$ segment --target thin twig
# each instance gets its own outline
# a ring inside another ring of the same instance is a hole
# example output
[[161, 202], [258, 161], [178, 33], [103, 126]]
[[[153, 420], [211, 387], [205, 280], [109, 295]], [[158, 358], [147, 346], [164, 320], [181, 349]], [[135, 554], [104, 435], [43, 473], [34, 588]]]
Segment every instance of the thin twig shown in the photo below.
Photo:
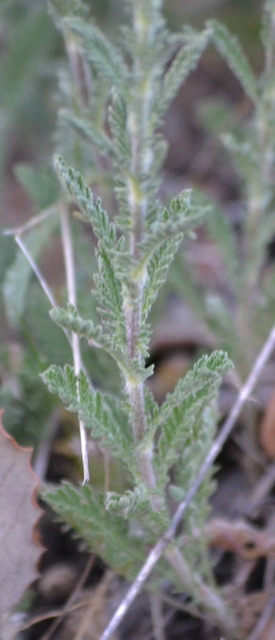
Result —
[[[27, 229], [33, 227], [32, 223], [28, 228], [28, 223], [18, 228], [18, 234], [16, 229], [8, 229], [4, 231], [4, 235], [14, 235], [15, 242], [16, 242], [32, 268], [46, 296], [50, 303], [53, 308], [57, 308], [57, 303], [51, 289], [48, 284], [41, 271], [39, 267], [26, 246], [21, 237], [21, 233], [23, 234]], [[61, 328], [69, 343], [72, 347], [72, 342], [70, 334], [68, 330], [62, 327]], [[88, 377], [88, 375], [84, 364], [82, 362], [82, 368]], [[46, 217], [50, 214], [49, 210], [44, 212]], [[39, 216], [37, 216], [37, 224], [42, 220], [38, 220]]]
[[45, 293], [52, 306], [56, 308], [57, 304], [51, 289], [50, 288], [41, 271], [22, 239], [21, 236], [16, 234], [15, 236], [15, 240], [17, 244], [20, 248], [22, 252], [25, 256], [33, 270], [36, 276], [39, 281], [41, 286]]
[[233, 428], [237, 419], [238, 418], [245, 403], [251, 394], [259, 378], [263, 368], [267, 362], [275, 346], [275, 325], [271, 331], [259, 354], [249, 375], [237, 398], [227, 419], [221, 429], [203, 464], [195, 482], [191, 487], [187, 494], [185, 499], [179, 505], [176, 511], [169, 528], [156, 544], [148, 556], [136, 579], [118, 608], [102, 636], [100, 640], [108, 640], [115, 631], [124, 617], [127, 611], [143, 587], [144, 584], [151, 572], [163, 553], [168, 544], [172, 542], [185, 512], [201, 485], [209, 469], [212, 465]]
[[[77, 302], [75, 268], [72, 238], [69, 217], [66, 205], [62, 202], [60, 208], [61, 231], [65, 268], [68, 296], [69, 303], [75, 307]], [[90, 481], [88, 453], [87, 436], [85, 425], [83, 421], [79, 418], [79, 425], [81, 448], [83, 471], [83, 485]], [[71, 342], [74, 366], [75, 375], [78, 376], [82, 368], [82, 363], [79, 334], [72, 332]], [[79, 391], [77, 387], [77, 392], [79, 397]]]
[[38, 214], [29, 218], [23, 225], [13, 228], [3, 230], [3, 235], [11, 235], [15, 236], [24, 234], [26, 232], [42, 222], [52, 215], [58, 212], [58, 203], [42, 211]]
[[[17, 244], [28, 261], [34, 272], [46, 296], [53, 308], [57, 307], [56, 301], [51, 289], [48, 284], [43, 275], [41, 271], [22, 239], [20, 235], [15, 235], [15, 240]], [[71, 345], [71, 338], [69, 332], [63, 327], [63, 331], [70, 345]]]
[[[46, 612], [34, 616], [18, 626], [18, 631], [21, 632], [29, 629], [35, 625], [50, 619], [57, 618], [63, 616], [64, 608], [60, 608], [62, 609], [57, 609], [49, 610]], [[74, 611], [82, 608], [88, 605], [90, 601], [90, 594], [79, 602], [72, 604], [67, 608], [67, 602], [66, 605], [66, 614], [70, 613]], [[40, 640], [44, 640], [41, 637]]]
[[[21, 235], [34, 226], [56, 212], [56, 207], [42, 212], [20, 227], [16, 229], [9, 229], [4, 232], [7, 235], [14, 235], [14, 239], [29, 263], [39, 282], [46, 296], [53, 308], [58, 307], [53, 293], [39, 267], [22, 239]], [[68, 215], [64, 204], [60, 201], [59, 206], [60, 210], [62, 238], [63, 244], [65, 269], [68, 291], [68, 296], [70, 304], [76, 306], [76, 295], [75, 274], [72, 243], [69, 224], [67, 217]], [[81, 368], [85, 371], [84, 367], [81, 360], [79, 337], [73, 331], [71, 336], [69, 331], [62, 327], [64, 333], [72, 349], [75, 373], [78, 374]], [[87, 483], [90, 478], [89, 472], [88, 455], [87, 439], [84, 422], [79, 420], [81, 446], [83, 469], [83, 484]]]
[[[71, 604], [68, 607], [66, 602], [65, 608], [49, 610], [41, 614], [34, 616], [18, 626], [18, 633], [29, 629], [35, 625], [53, 618], [55, 619], [60, 618], [60, 623], [63, 616], [83, 608], [89, 606], [91, 599], [91, 592], [89, 595], [84, 597], [79, 601]], [[43, 638], [41, 636], [39, 640], [45, 640], [45, 634]], [[59, 625], [59, 620], [54, 620], [57, 621]]]

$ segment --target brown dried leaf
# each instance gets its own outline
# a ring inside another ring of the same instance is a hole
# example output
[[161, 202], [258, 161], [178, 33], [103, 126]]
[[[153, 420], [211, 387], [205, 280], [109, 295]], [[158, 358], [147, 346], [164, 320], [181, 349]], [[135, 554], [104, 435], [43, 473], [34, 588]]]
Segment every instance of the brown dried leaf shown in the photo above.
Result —
[[38, 506], [35, 501], [34, 494], [38, 481], [30, 466], [31, 449], [21, 448], [3, 428], [1, 417], [3, 412], [0, 412], [0, 449], [1, 453], [0, 476], [0, 568], [0, 638], [12, 638], [7, 628], [8, 622], [8, 616], [12, 609], [19, 601], [28, 585], [37, 578], [37, 572], [36, 565], [42, 550], [34, 539], [33, 530], [39, 515]]

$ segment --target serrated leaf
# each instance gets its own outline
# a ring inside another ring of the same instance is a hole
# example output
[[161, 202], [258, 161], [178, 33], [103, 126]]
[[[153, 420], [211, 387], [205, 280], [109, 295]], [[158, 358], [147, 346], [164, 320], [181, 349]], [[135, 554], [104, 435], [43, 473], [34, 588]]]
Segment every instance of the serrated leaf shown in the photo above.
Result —
[[118, 513], [127, 519], [138, 511], [151, 511], [151, 507], [147, 492], [143, 486], [135, 487], [134, 491], [128, 490], [122, 495], [115, 492], [108, 492], [106, 496], [106, 500], [105, 504], [107, 511]]
[[115, 351], [123, 352], [126, 343], [125, 328], [125, 322], [123, 310], [123, 299], [121, 282], [116, 275], [114, 265], [110, 257], [110, 253], [106, 251], [105, 246], [99, 246], [98, 267], [98, 273], [93, 277], [97, 288], [95, 293], [98, 303], [97, 310], [101, 318], [102, 322], [110, 337], [112, 346]]
[[99, 325], [95, 325], [92, 320], [83, 318], [73, 306], [68, 304], [66, 309], [58, 307], [54, 307], [50, 312], [50, 316], [55, 323], [62, 327], [75, 332], [80, 336], [86, 338], [89, 342], [92, 345], [99, 348], [109, 347], [104, 338], [102, 327]]
[[0, 622], [1, 638], [7, 638], [6, 627], [8, 623], [8, 616], [13, 608], [17, 605], [28, 585], [38, 577], [36, 565], [43, 549], [35, 543], [34, 528], [39, 516], [39, 509], [37, 504], [34, 500], [34, 493], [38, 485], [38, 480], [30, 467], [30, 457], [33, 450], [20, 447], [3, 428], [0, 415], [0, 441], [1, 457], [0, 480], [1, 489], [0, 498], [1, 525], [0, 530], [0, 555], [1, 573]]
[[136, 267], [132, 271], [133, 278], [144, 268], [155, 252], [166, 241], [170, 238], [177, 238], [180, 234], [189, 233], [195, 228], [201, 224], [209, 210], [209, 206], [194, 206], [190, 201], [191, 189], [186, 189], [177, 196], [172, 199], [169, 208], [165, 208], [154, 222], [150, 226], [140, 247], [141, 255]]
[[105, 394], [98, 390], [93, 389], [84, 373], [80, 372], [79, 376], [75, 376], [73, 368], [67, 365], [62, 369], [53, 365], [41, 375], [50, 392], [58, 395], [68, 410], [78, 414], [79, 419], [83, 420], [87, 429], [91, 430], [92, 437], [98, 440], [111, 451], [114, 456], [121, 460], [127, 465], [129, 470], [134, 472], [135, 465], [132, 453], [133, 451], [133, 443], [126, 416], [121, 407], [117, 399], [111, 395]]
[[248, 61], [236, 36], [230, 33], [226, 27], [217, 21], [211, 20], [207, 22], [207, 26], [210, 31], [214, 43], [221, 54], [225, 59], [230, 68], [236, 76], [247, 94], [256, 105], [259, 100], [259, 96], [257, 82]]
[[115, 47], [101, 30], [91, 23], [87, 24], [81, 18], [64, 18], [65, 25], [70, 28], [75, 35], [85, 55], [100, 76], [105, 78], [113, 86], [118, 86], [122, 81], [127, 79], [128, 71], [122, 55], [117, 47]]
[[149, 493], [143, 485], [139, 485], [132, 490], [127, 491], [121, 495], [114, 492], [107, 492], [106, 501], [105, 505], [107, 510], [112, 513], [117, 513], [127, 520], [131, 520], [135, 519], [140, 521], [144, 529], [144, 533], [155, 534], [151, 538], [152, 541], [162, 534], [169, 524], [169, 519], [164, 506], [157, 511], [152, 508]]
[[108, 120], [113, 140], [113, 147], [115, 155], [121, 166], [125, 166], [128, 168], [131, 159], [130, 148], [130, 141], [127, 132], [127, 112], [125, 102], [117, 90], [112, 92], [112, 101], [108, 111]]
[[103, 132], [98, 130], [93, 126], [88, 118], [80, 117], [76, 116], [68, 110], [63, 109], [59, 111], [59, 116], [62, 120], [70, 125], [74, 131], [80, 135], [83, 139], [90, 143], [94, 145], [99, 153], [107, 157], [114, 158], [114, 152], [112, 142]]
[[54, 159], [55, 168], [61, 181], [80, 208], [85, 220], [90, 223], [97, 238], [110, 250], [114, 249], [116, 244], [116, 230], [114, 224], [110, 222], [107, 212], [103, 209], [100, 198], [95, 201], [91, 189], [86, 185], [80, 172], [77, 171], [67, 164], [61, 156], [56, 155]]
[[[215, 434], [218, 417], [218, 413], [216, 404], [212, 402], [201, 412], [200, 419], [199, 429], [187, 443], [187, 446], [182, 451], [175, 469], [174, 478], [176, 485], [180, 487], [186, 492], [195, 480], [197, 476], [198, 471], [203, 463], [206, 455], [212, 445]], [[215, 470], [213, 467], [205, 479], [206, 484]], [[209, 505], [205, 504], [205, 508], [208, 509]], [[211, 489], [213, 484], [211, 480]], [[201, 517], [198, 513], [198, 519]], [[211, 496], [211, 490], [209, 487], [210, 494]]]
[[143, 293], [143, 307], [142, 312], [143, 318], [143, 322], [145, 322], [147, 318], [152, 306], [156, 299], [159, 291], [161, 287], [167, 279], [168, 271], [171, 263], [175, 255], [179, 245], [183, 237], [180, 233], [178, 237], [170, 239], [163, 243], [159, 249], [154, 253], [149, 261], [147, 269], [147, 277]]
[[183, 45], [179, 50], [175, 56], [164, 77], [163, 84], [161, 87], [161, 98], [159, 95], [160, 103], [159, 108], [162, 113], [165, 111], [177, 93], [179, 89], [186, 80], [190, 73], [195, 69], [202, 54], [209, 40], [209, 31], [205, 30], [200, 33], [188, 27], [186, 27], [182, 36]]
[[175, 462], [192, 439], [195, 443], [199, 436], [200, 426], [203, 422], [202, 415], [211, 404], [215, 397], [223, 374], [232, 364], [227, 355], [221, 351], [215, 351], [209, 356], [203, 355], [187, 375], [179, 381], [173, 393], [168, 395], [167, 399], [162, 405], [156, 427], [160, 429], [160, 437], [158, 443], [158, 450], [156, 462], [161, 478], [164, 470], [168, 471], [169, 467]]
[[79, 409], [79, 413], [85, 424], [96, 438], [100, 438], [103, 444], [108, 447], [113, 454], [131, 469], [135, 470], [135, 465], [132, 454], [133, 450], [133, 439], [126, 416], [116, 398], [93, 389], [90, 385], [84, 373], [81, 372], [78, 379]]
[[75, 533], [83, 539], [91, 550], [98, 555], [119, 574], [132, 579], [136, 574], [145, 557], [142, 542], [135, 538], [133, 542], [129, 533], [127, 524], [123, 518], [115, 514], [107, 512], [104, 505], [104, 496], [94, 493], [93, 489], [88, 485], [77, 488], [65, 482], [53, 491], [43, 492], [43, 498], [53, 509], [58, 515], [74, 529]]
[[[127, 370], [127, 364], [125, 358], [125, 352], [121, 348], [121, 344], [118, 344], [116, 340], [117, 333], [113, 332], [108, 333], [103, 331], [102, 325], [95, 325], [91, 320], [83, 318], [72, 305], [68, 305], [66, 309], [55, 307], [50, 311], [51, 319], [59, 325], [69, 330], [73, 331], [86, 338], [91, 346], [97, 348], [102, 349], [114, 359], [123, 372]], [[101, 309], [104, 314], [106, 310]]]

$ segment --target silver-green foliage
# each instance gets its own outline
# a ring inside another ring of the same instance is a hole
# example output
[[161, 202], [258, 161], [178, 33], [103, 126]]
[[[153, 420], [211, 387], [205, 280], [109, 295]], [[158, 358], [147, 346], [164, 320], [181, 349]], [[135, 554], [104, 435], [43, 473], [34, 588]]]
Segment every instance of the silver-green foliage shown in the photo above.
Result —
[[[76, 376], [72, 367], [59, 368], [53, 365], [42, 376], [50, 391], [57, 394], [68, 409], [78, 414], [93, 437], [105, 445], [126, 471], [127, 490], [121, 495], [111, 491], [99, 496], [90, 486], [76, 489], [67, 484], [45, 494], [46, 499], [60, 516], [69, 523], [84, 540], [118, 571], [129, 577], [134, 576], [147, 549], [169, 525], [170, 509], [167, 493], [171, 468], [175, 465], [175, 485], [170, 494], [184, 495], [195, 478], [214, 435], [216, 419], [213, 407], [222, 375], [231, 365], [226, 355], [219, 351], [201, 358], [160, 409], [144, 383], [153, 370], [146, 367], [150, 335], [148, 316], [180, 243], [206, 216], [209, 207], [194, 203], [189, 189], [172, 199], [170, 206], [164, 208], [158, 200], [159, 170], [165, 147], [159, 129], [163, 114], [182, 82], [195, 67], [210, 35], [209, 27], [200, 34], [188, 29], [176, 36], [168, 31], [161, 15], [161, 3], [157, 0], [139, 0], [127, 4], [131, 23], [123, 29], [123, 46], [114, 45], [93, 22], [85, 21], [79, 14], [67, 15], [68, 3], [54, 0], [54, 11], [63, 31], [74, 43], [89, 70], [93, 88], [83, 115], [66, 109], [66, 123], [79, 133], [113, 164], [117, 207], [114, 217], [105, 210], [100, 199], [96, 199], [82, 175], [60, 156], [56, 156], [55, 166], [68, 198], [78, 209], [80, 218], [90, 226], [97, 241], [97, 272], [94, 276], [97, 318], [85, 318], [72, 306], [52, 309], [51, 316], [58, 324], [86, 339], [92, 349], [103, 349], [116, 362], [121, 376], [121, 398], [115, 398], [99, 389], [94, 389], [83, 372]], [[102, 118], [96, 128], [93, 118], [93, 95], [99, 96], [102, 82], [107, 84], [105, 107], [108, 115], [109, 135]], [[197, 498], [200, 512], [205, 514], [212, 484], [208, 478]], [[199, 557], [192, 547], [194, 564]], [[139, 521], [138, 535], [133, 533]]]
[[[179, 257], [169, 281], [193, 307], [218, 338], [220, 345], [227, 349], [242, 377], [246, 376], [263, 341], [266, 337], [274, 321], [274, 269], [268, 263], [270, 241], [274, 238], [275, 227], [274, 206], [275, 197], [274, 186], [274, 165], [275, 151], [274, 120], [275, 54], [274, 19], [275, 3], [271, 0], [264, 3], [262, 35], [264, 65], [258, 78], [252, 69], [239, 41], [226, 27], [213, 20], [207, 23], [209, 37], [239, 82], [248, 99], [249, 110], [245, 119], [229, 108], [213, 101], [212, 107], [208, 112], [208, 124], [212, 134], [218, 134], [235, 171], [241, 192], [233, 206], [239, 212], [238, 223], [241, 227], [240, 234], [234, 234], [225, 214], [216, 203], [212, 208], [206, 222], [209, 234], [218, 249], [218, 256], [222, 258], [224, 284], [223, 288], [213, 287], [213, 291], [202, 291], [200, 282], [196, 284], [196, 277], [188, 267], [183, 252]], [[222, 131], [217, 118], [217, 107], [224, 112], [225, 124]], [[181, 277], [184, 268], [185, 278]]]

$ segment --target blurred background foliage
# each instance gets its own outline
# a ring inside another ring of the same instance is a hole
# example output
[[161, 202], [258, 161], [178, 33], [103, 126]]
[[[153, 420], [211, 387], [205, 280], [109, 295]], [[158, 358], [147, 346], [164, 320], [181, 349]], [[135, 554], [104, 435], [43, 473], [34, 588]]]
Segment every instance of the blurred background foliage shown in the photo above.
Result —
[[[58, 401], [49, 394], [37, 375], [52, 362], [59, 364], [70, 361], [70, 350], [62, 333], [50, 320], [48, 314], [49, 305], [35, 277], [18, 251], [13, 237], [1, 234], [4, 229], [21, 225], [40, 210], [50, 206], [58, 198], [59, 188], [52, 169], [52, 156], [57, 144], [56, 130], [57, 112], [64, 96], [60, 95], [60, 79], [67, 66], [63, 40], [48, 13], [45, 0], [0, 0], [0, 177], [1, 183], [0, 252], [0, 279], [1, 287], [0, 310], [0, 405], [5, 409], [4, 424], [22, 444], [39, 446], [48, 431]], [[230, 202], [237, 198], [239, 186], [234, 172], [224, 156], [221, 160], [219, 144], [212, 138], [211, 117], [207, 123], [207, 105], [217, 98], [235, 107], [235, 113], [245, 114], [250, 109], [238, 83], [212, 47], [208, 49], [199, 66], [173, 104], [165, 120], [165, 132], [168, 139], [169, 150], [164, 168], [162, 194], [164, 200], [190, 184], [195, 184], [219, 200]], [[256, 0], [165, 0], [164, 12], [170, 28], [176, 30], [185, 22], [201, 29], [206, 19], [214, 17], [220, 19], [240, 37], [246, 52], [255, 69], [261, 69], [262, 57], [259, 35], [262, 2]], [[58, 302], [64, 301], [64, 271], [58, 229], [53, 221], [28, 240], [37, 255]], [[73, 230], [78, 256], [78, 278], [82, 312], [91, 301], [86, 292], [92, 287], [90, 238], [81, 233], [76, 223]], [[90, 0], [88, 4], [91, 13], [112, 39], [116, 37], [117, 29], [121, 23], [123, 2], [119, 0]], [[116, 389], [117, 376], [103, 356], [86, 351], [83, 356], [96, 384], [108, 378], [110, 390]], [[101, 174], [94, 179], [94, 188], [102, 193], [105, 202], [112, 202], [108, 180], [101, 165]], [[221, 132], [228, 121], [223, 108], [219, 113], [217, 102], [215, 137], [220, 123]]]

